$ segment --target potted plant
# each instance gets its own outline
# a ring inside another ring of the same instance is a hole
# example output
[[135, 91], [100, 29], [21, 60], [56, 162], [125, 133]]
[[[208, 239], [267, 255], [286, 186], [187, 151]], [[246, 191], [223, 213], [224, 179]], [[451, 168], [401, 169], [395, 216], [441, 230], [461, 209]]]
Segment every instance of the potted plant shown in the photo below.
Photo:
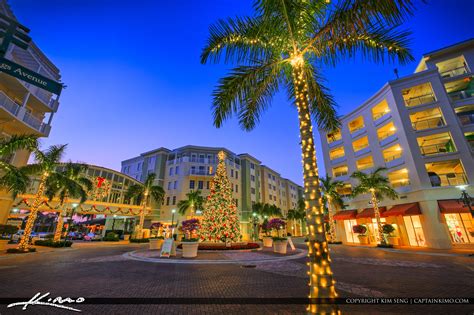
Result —
[[287, 250], [287, 246], [288, 242], [287, 238], [280, 235], [284, 228], [286, 224], [284, 220], [277, 218], [273, 218], [275, 219], [271, 219], [268, 223], [268, 228], [276, 231], [277, 236], [272, 238], [273, 248], [274, 253], [286, 254]]
[[262, 230], [264, 234], [263, 239], [263, 246], [266, 247], [272, 247], [273, 241], [273, 240], [271, 236], [271, 230], [268, 226], [268, 224], [269, 222], [265, 220], [261, 226], [261, 230]]
[[384, 234], [387, 235], [387, 239], [389, 244], [393, 246], [398, 246], [400, 242], [400, 238], [397, 236], [391, 234], [395, 231], [395, 227], [391, 224], [384, 224], [382, 228]]
[[367, 230], [366, 226], [362, 225], [354, 225], [353, 228], [353, 232], [356, 233], [359, 239], [360, 244], [364, 245], [368, 245], [369, 244], [369, 240], [367, 234], [366, 236]]
[[156, 222], [151, 225], [150, 229], [151, 231], [151, 235], [149, 239], [149, 249], [152, 250], [160, 250], [162, 246], [164, 241], [164, 237], [160, 235], [160, 231], [162, 227], [162, 225], [160, 222]]
[[10, 240], [12, 235], [16, 233], [18, 231], [18, 227], [10, 225], [0, 225], [0, 251], [2, 251], [6, 249], [6, 246]]
[[199, 239], [195, 236], [200, 226], [199, 224], [199, 220], [194, 218], [195, 219], [186, 220], [182, 222], [182, 230], [184, 234], [184, 238], [182, 240], [182, 258], [193, 258], [197, 256], [199, 243]]

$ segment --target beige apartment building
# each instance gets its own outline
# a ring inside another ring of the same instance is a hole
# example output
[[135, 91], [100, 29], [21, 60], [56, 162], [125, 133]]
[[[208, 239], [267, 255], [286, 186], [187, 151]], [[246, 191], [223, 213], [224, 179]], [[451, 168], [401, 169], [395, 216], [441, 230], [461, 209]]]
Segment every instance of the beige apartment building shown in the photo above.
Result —
[[[54, 114], [58, 109], [59, 103], [57, 98], [47, 91], [39, 88], [2, 72], [0, 72], [0, 132], [2, 138], [8, 138], [13, 135], [32, 134], [41, 137], [48, 137], [51, 129], [51, 125]], [[11, 43], [5, 57], [10, 60], [55, 81], [59, 81], [60, 77], [59, 70], [32, 41], [27, 50], [20, 48]], [[5, 223], [10, 212], [10, 207], [13, 201], [8, 193], [0, 192], [0, 224]], [[16, 166], [21, 166], [26, 164], [29, 158], [30, 152], [20, 151], [7, 159]], [[0, 0], [0, 12], [12, 19], [16, 19], [9, 6], [5, 0]]]
[[[414, 74], [389, 82], [363, 104], [342, 118], [341, 130], [331, 133], [320, 131], [326, 171], [329, 175], [345, 183], [342, 194], [349, 195], [356, 182], [349, 176], [356, 170], [368, 172], [381, 165], [388, 168], [387, 177], [401, 196], [398, 200], [382, 200], [382, 222], [394, 225], [401, 246], [424, 247], [445, 249], [455, 247], [474, 245], [473, 220], [468, 208], [458, 201], [461, 195], [461, 187], [473, 196], [474, 170], [474, 84], [472, 71], [474, 67], [474, 40], [472, 39], [424, 55]], [[368, 196], [362, 196], [355, 199], [346, 199], [347, 209], [336, 214], [338, 234], [344, 244], [359, 244], [359, 238], [352, 231], [352, 225], [365, 224], [369, 227], [370, 242], [374, 244], [378, 242], [373, 210], [368, 202]]]
[[233, 195], [240, 215], [242, 232], [245, 238], [251, 233], [251, 225], [252, 207], [254, 203], [261, 202], [273, 204], [281, 208], [285, 215], [289, 209], [296, 207], [297, 200], [302, 194], [302, 187], [291, 181], [282, 177], [279, 173], [261, 164], [261, 161], [247, 153], [237, 154], [225, 148], [215, 147], [206, 147], [189, 145], [172, 150], [161, 148], [143, 153], [139, 156], [123, 161], [121, 169], [122, 173], [126, 174], [142, 182], [150, 172], [157, 174], [156, 183], [164, 188], [166, 195], [162, 205], [153, 205], [152, 215], [147, 217], [145, 227], [157, 221], [167, 224], [175, 223], [187, 219], [177, 213], [177, 205], [180, 200], [186, 199], [186, 194], [191, 191], [200, 190], [205, 198], [210, 192], [210, 184], [215, 173], [218, 161], [217, 156], [218, 152], [222, 150], [226, 153], [226, 165], [229, 179], [233, 190]]

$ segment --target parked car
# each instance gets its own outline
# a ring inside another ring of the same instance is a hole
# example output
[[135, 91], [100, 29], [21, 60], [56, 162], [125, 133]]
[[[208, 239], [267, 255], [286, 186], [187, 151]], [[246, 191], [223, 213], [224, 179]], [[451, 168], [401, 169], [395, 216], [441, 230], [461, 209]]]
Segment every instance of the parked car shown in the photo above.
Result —
[[83, 240], [84, 238], [84, 234], [80, 232], [71, 232], [68, 234], [68, 238], [72, 240]]
[[[12, 240], [14, 242], [19, 242], [20, 238], [23, 236], [24, 232], [24, 230], [18, 230], [14, 235], [13, 233]], [[37, 233], [35, 232], [31, 232], [30, 237], [30, 242], [32, 238], [37, 237]]]
[[95, 234], [91, 232], [92, 233], [89, 233], [85, 235], [84, 235], [83, 239], [86, 241], [100, 241], [102, 238], [102, 236], [97, 234]]

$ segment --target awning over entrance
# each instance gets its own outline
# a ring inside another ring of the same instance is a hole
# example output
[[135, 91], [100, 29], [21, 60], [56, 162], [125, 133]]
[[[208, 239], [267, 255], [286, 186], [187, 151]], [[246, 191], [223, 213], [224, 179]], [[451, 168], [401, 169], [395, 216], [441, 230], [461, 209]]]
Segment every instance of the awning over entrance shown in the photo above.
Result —
[[414, 202], [416, 203], [411, 203], [396, 205], [387, 211], [386, 211], [380, 215], [383, 217], [398, 216], [421, 215], [421, 211], [418, 202]]
[[458, 202], [458, 200], [452, 199], [450, 200], [438, 200], [438, 202], [439, 208], [441, 213], [470, 213], [469, 208], [461, 203]]
[[[358, 214], [357, 214], [356, 218], [360, 219], [361, 218], [375, 218], [374, 208], [366, 208], [361, 212]], [[381, 214], [386, 211], [386, 207], [379, 207], [379, 211]]]
[[338, 211], [333, 217], [334, 220], [346, 220], [355, 219], [357, 215], [357, 210], [346, 210], [342, 211]]

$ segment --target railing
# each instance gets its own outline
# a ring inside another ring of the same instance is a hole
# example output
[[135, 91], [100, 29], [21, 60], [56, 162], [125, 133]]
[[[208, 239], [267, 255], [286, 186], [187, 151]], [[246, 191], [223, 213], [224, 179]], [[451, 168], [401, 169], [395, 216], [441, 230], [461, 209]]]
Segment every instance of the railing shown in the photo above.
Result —
[[450, 98], [454, 101], [465, 99], [469, 98], [474, 97], [474, 89], [468, 89], [470, 90], [465, 90], [449, 93]]
[[390, 111], [387, 112], [383, 111], [385, 112], [378, 113], [374, 115], [373, 116], [373, 120], [375, 121], [384, 116], [390, 113]]
[[342, 137], [340, 133], [338, 136], [335, 136], [327, 137], [328, 144], [329, 144], [342, 139]]
[[474, 124], [474, 113], [471, 113], [467, 114], [458, 114], [458, 116], [462, 125], [464, 126], [467, 125]]
[[341, 154], [339, 154], [330, 156], [330, 160], [335, 160], [343, 157], [346, 155], [343, 153]]
[[41, 130], [42, 122], [41, 120], [35, 117], [29, 113], [28, 112], [24, 114], [23, 121], [29, 125], [37, 130]]
[[435, 128], [440, 127], [445, 125], [444, 119], [441, 117], [436, 117], [434, 118], [433, 118], [412, 122], [412, 126], [414, 130], [421, 130]]
[[393, 188], [402, 187], [408, 186], [412, 183], [408, 180], [402, 180], [395, 182], [391, 182], [391, 185]]
[[436, 100], [435, 96], [433, 92], [407, 99], [404, 98], [406, 107], [410, 107], [428, 103], [435, 102]]
[[455, 152], [455, 150], [453, 146], [449, 146], [446, 144], [436, 144], [432, 145], [420, 146], [420, 151], [423, 156], [437, 154], [442, 153]]
[[392, 155], [391, 155], [388, 157], [384, 157], [384, 162], [389, 162], [397, 159], [402, 157], [402, 153], [400, 151], [400, 153]]
[[189, 175], [198, 175], [207, 176], [211, 176], [215, 173], [212, 172], [210, 173], [211, 172], [204, 170], [195, 170], [191, 169], [189, 172]]
[[455, 186], [460, 185], [467, 184], [467, 179], [464, 173], [447, 173], [441, 174], [433, 173], [429, 176], [432, 187], [449, 186]]
[[464, 74], [468, 73], [468, 71], [465, 66], [461, 66], [453, 69], [441, 72], [440, 73], [441, 77], [446, 78], [454, 77], [455, 76]]
[[386, 132], [382, 132], [379, 136], [378, 134], [379, 141], [382, 141], [387, 138], [397, 133], [395, 132], [397, 131], [390, 131]]
[[370, 146], [369, 145], [368, 143], [366, 144], [352, 147], [354, 148], [354, 152], [356, 152], [364, 149]]
[[366, 127], [364, 126], [366, 125], [360, 125], [350, 130], [351, 135], [352, 134]]
[[334, 177], [339, 177], [348, 175], [348, 171], [335, 171], [334, 173]]
[[1, 106], [7, 110], [9, 112], [14, 115], [16, 115], [17, 114], [20, 107], [20, 105], [19, 105], [12, 100], [2, 92], [0, 92], [0, 106]]

